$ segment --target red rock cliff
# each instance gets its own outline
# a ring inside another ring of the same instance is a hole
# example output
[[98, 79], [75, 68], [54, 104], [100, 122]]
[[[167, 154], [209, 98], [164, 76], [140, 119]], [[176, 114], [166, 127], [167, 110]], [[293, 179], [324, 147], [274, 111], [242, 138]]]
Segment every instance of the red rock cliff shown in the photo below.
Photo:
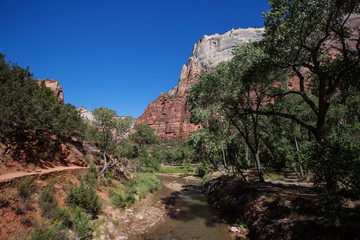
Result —
[[45, 86], [51, 89], [54, 93], [54, 95], [58, 100], [63, 101], [64, 101], [64, 96], [61, 84], [56, 80], [50, 79], [38, 79], [39, 83], [45, 82]]
[[150, 103], [141, 116], [136, 121], [136, 125], [148, 125], [156, 130], [156, 134], [163, 139], [188, 139], [189, 133], [200, 128], [190, 122], [190, 113], [187, 109], [186, 92], [191, 87], [191, 83], [195, 82], [200, 74], [209, 70], [220, 62], [230, 60], [233, 56], [233, 47], [251, 41], [257, 41], [261, 39], [264, 30], [261, 28], [249, 28], [247, 29], [234, 29], [221, 35], [217, 34], [202, 37], [194, 46], [192, 54], [187, 64], [183, 66], [181, 71], [178, 85], [176, 86], [167, 93], [161, 93], [157, 99]]

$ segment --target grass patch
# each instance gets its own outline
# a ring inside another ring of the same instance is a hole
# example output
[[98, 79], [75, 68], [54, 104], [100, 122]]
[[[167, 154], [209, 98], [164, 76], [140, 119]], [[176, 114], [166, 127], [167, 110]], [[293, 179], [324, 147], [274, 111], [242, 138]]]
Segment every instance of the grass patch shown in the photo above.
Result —
[[121, 182], [124, 187], [120, 187], [119, 185], [113, 183], [111, 188], [109, 192], [111, 202], [116, 206], [120, 208], [128, 207], [135, 203], [137, 199], [145, 198], [147, 194], [157, 191], [161, 185], [161, 181], [157, 178], [155, 174], [151, 173], [139, 173], [134, 179], [126, 180]]
[[160, 169], [156, 172], [160, 173], [169, 174], [174, 174], [179, 173], [193, 175], [195, 174], [194, 171], [186, 167], [182, 166], [176, 166], [164, 165], [160, 167]]

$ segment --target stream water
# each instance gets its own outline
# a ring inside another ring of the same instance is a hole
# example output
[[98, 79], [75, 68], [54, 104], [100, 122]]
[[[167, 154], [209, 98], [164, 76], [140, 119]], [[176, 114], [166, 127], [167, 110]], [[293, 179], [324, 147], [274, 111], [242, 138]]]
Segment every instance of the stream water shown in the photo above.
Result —
[[145, 235], [141, 236], [141, 239], [155, 240], [156, 239], [174, 239], [178, 240], [182, 239], [191, 240], [198, 240], [202, 239], [211, 240], [222, 240], [231, 239], [230, 235], [228, 231], [228, 226], [219, 218], [216, 210], [210, 207], [205, 196], [201, 192], [201, 183], [193, 180], [188, 180], [177, 177], [169, 176], [159, 176], [159, 177], [163, 183], [168, 183], [170, 182], [183, 185], [184, 190], [180, 191], [175, 191], [167, 187], [163, 184], [163, 186], [157, 197], [161, 199], [162, 204], [166, 204], [167, 212], [167, 216], [164, 222], [163, 222], [153, 230]]

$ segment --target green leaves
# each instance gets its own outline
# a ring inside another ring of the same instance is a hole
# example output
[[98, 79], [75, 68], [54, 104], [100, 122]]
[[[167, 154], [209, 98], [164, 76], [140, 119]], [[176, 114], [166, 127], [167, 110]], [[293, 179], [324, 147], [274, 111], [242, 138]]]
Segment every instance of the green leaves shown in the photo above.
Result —
[[81, 140], [84, 130], [84, 124], [74, 106], [59, 101], [53, 96], [53, 92], [42, 83], [39, 87], [39, 83], [34, 79], [28, 69], [23, 69], [15, 64], [5, 61], [4, 57], [1, 53], [0, 58], [0, 140], [5, 146], [13, 151], [13, 157], [17, 160], [24, 160], [36, 163], [42, 158], [46, 157], [46, 160], [54, 159], [54, 156], [61, 150], [58, 142], [63, 141], [71, 141], [71, 137]]

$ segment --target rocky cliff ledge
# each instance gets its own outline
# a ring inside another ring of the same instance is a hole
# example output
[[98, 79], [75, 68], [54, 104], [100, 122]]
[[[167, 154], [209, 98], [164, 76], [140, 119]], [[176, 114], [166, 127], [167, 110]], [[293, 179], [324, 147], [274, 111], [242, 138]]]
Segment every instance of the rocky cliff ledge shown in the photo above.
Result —
[[196, 81], [200, 74], [209, 70], [220, 62], [230, 60], [233, 56], [233, 47], [251, 41], [259, 41], [262, 37], [264, 30], [263, 28], [249, 28], [247, 29], [233, 29], [221, 35], [217, 34], [208, 36], [204, 35], [194, 46], [192, 54], [187, 64], [183, 66], [181, 71], [178, 85], [176, 86], [167, 93], [161, 93], [157, 99], [150, 103], [141, 116], [137, 119], [136, 124], [148, 125], [155, 129], [158, 136], [163, 139], [188, 139], [189, 133], [200, 128], [190, 122], [190, 114], [187, 109], [186, 92], [191, 87], [191, 83]]
[[51, 89], [54, 93], [54, 95], [58, 100], [63, 101], [64, 101], [64, 96], [62, 88], [62, 86], [57, 80], [49, 79], [37, 79], [41, 85], [42, 82], [45, 82], [45, 86]]

